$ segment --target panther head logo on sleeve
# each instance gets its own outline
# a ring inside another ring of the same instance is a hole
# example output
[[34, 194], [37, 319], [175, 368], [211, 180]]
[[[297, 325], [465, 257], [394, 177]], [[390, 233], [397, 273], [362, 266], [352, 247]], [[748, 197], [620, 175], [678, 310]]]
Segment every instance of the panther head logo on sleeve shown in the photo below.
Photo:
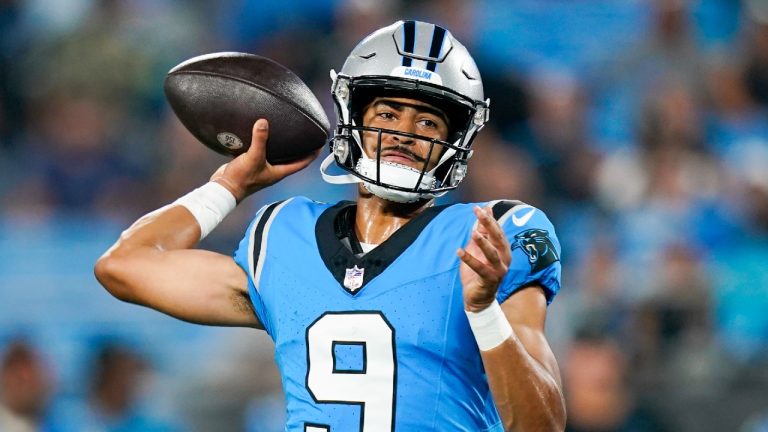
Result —
[[530, 229], [515, 235], [512, 249], [519, 248], [527, 255], [531, 268], [531, 272], [535, 273], [545, 268], [560, 259], [554, 245], [549, 237], [548, 231], [541, 229]]

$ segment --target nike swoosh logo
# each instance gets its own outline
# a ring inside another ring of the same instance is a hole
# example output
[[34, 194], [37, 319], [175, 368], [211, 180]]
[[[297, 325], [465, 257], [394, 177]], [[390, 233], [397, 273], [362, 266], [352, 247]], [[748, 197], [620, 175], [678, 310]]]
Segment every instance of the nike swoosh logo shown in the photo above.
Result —
[[523, 226], [528, 222], [535, 212], [536, 209], [531, 207], [532, 206], [524, 206], [531, 209], [530, 210], [530, 211], [525, 214], [521, 217], [519, 217], [515, 214], [512, 215], [512, 220], [515, 225], [519, 227]]

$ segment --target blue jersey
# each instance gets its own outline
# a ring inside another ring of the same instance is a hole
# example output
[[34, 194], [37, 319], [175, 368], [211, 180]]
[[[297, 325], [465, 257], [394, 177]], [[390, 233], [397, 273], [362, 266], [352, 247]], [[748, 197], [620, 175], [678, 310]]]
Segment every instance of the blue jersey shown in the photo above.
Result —
[[[235, 254], [235, 260], [248, 274], [251, 300], [257, 316], [273, 340], [287, 402], [287, 431], [308, 431], [490, 431], [503, 430], [487, 383], [479, 351], [464, 313], [457, 248], [466, 246], [476, 221], [471, 203], [428, 208], [371, 251], [363, 254], [354, 235], [354, 202], [327, 205], [299, 197], [263, 207], [257, 214]], [[560, 287], [559, 243], [551, 223], [540, 210], [516, 201], [493, 202], [494, 215], [504, 228], [513, 250], [511, 268], [498, 290], [499, 303], [520, 289], [534, 284], [542, 286], [550, 302]]]

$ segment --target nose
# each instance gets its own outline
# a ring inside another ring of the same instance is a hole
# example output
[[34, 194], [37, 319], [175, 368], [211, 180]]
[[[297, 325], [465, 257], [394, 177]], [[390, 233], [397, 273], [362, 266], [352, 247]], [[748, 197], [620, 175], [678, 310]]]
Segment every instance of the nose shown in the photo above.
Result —
[[[414, 119], [406, 115], [401, 118], [394, 129], [406, 133], [415, 133], [415, 128]], [[401, 135], [392, 135], [393, 141], [403, 144], [412, 144], [416, 141], [412, 137]]]

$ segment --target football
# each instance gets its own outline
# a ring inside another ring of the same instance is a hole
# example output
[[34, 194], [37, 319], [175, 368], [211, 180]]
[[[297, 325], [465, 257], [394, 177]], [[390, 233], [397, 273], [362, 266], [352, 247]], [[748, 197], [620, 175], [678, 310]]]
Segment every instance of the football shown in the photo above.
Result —
[[269, 122], [269, 135], [266, 152], [266, 159], [272, 164], [286, 163], [306, 156], [327, 143], [329, 130], [329, 121], [324, 109], [307, 85], [295, 74], [287, 68], [270, 59], [253, 54], [230, 52], [223, 52], [198, 56], [181, 63], [169, 71], [164, 82], [165, 95], [171, 107], [184, 126], [201, 142], [218, 153], [234, 157], [246, 151], [251, 143], [253, 123], [260, 118], [266, 118]]

